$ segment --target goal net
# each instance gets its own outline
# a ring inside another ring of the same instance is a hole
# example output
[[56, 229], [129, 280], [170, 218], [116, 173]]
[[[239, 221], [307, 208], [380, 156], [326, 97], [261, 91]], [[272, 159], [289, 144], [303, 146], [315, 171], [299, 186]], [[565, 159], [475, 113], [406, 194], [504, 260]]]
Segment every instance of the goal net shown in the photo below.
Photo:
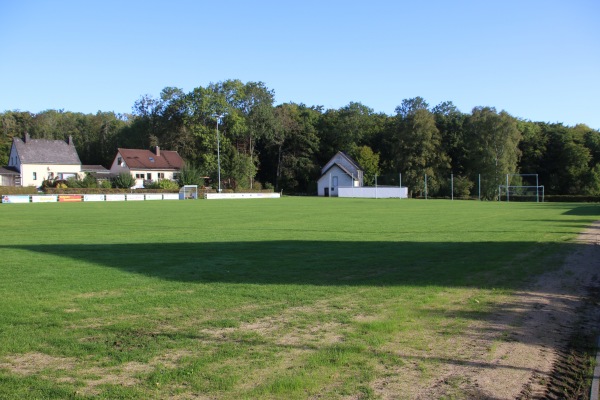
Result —
[[179, 194], [179, 198], [180, 200], [193, 199], [198, 199], [198, 186], [196, 185], [184, 185], [184, 186], [180, 188]]
[[506, 174], [506, 184], [499, 186], [498, 193], [500, 201], [544, 202], [544, 186], [539, 184], [539, 179], [537, 174]]

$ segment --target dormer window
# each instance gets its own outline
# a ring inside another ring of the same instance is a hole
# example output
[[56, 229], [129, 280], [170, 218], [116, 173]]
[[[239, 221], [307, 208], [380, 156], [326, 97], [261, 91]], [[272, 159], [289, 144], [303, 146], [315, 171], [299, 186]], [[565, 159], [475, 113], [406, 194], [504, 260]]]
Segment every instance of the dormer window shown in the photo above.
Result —
[[156, 160], [152, 157], [149, 157], [150, 162], [154, 163], [155, 161]]

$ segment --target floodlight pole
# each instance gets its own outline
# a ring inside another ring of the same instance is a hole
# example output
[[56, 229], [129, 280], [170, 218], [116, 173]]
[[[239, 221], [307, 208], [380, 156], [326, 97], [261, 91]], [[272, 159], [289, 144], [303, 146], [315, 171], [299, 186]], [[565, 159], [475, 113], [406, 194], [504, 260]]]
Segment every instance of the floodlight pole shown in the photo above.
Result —
[[217, 145], [218, 165], [218, 193], [222, 193], [221, 192], [220, 163], [220, 149], [219, 128], [219, 120], [225, 115], [221, 114], [217, 114], [219, 115], [216, 115], [216, 127]]
[[402, 197], [402, 173], [399, 173], [399, 186], [400, 200]]
[[453, 176], [453, 172], [451, 175], [451, 198], [452, 202], [454, 198], [454, 191]]

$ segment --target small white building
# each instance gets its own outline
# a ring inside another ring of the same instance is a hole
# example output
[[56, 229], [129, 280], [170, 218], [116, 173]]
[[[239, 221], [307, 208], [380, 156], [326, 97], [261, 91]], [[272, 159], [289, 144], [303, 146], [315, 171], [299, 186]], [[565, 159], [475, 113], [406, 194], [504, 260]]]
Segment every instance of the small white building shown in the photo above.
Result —
[[326, 196], [337, 197], [339, 192], [338, 187], [363, 187], [363, 171], [355, 161], [343, 152], [339, 152], [321, 169], [321, 176], [317, 182], [318, 190], [318, 196]]
[[162, 150], [157, 145], [155, 151], [135, 149], [129, 149], [119, 148], [110, 169], [111, 175], [117, 175], [123, 172], [130, 173], [136, 180], [136, 187], [140, 188], [144, 186], [144, 181], [157, 181], [161, 179], [176, 180], [178, 174], [183, 167], [184, 162], [180, 155], [175, 151], [170, 151]]
[[12, 176], [3, 173], [3, 183], [16, 186], [41, 186], [44, 180], [67, 179], [71, 177], [79, 178], [81, 173], [81, 164], [71, 136], [66, 140], [31, 139], [28, 133], [25, 133], [24, 139], [14, 137], [9, 157], [9, 165], [3, 169], [7, 172], [13, 172]]

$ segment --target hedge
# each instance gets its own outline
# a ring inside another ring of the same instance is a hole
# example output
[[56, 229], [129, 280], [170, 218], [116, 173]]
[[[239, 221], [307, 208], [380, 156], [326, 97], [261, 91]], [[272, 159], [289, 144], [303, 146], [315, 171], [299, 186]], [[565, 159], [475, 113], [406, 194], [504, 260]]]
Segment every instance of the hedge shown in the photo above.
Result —
[[0, 194], [5, 195], [19, 195], [34, 194], [38, 194], [38, 190], [37, 188], [32, 186], [26, 187], [4, 186], [0, 186]]

